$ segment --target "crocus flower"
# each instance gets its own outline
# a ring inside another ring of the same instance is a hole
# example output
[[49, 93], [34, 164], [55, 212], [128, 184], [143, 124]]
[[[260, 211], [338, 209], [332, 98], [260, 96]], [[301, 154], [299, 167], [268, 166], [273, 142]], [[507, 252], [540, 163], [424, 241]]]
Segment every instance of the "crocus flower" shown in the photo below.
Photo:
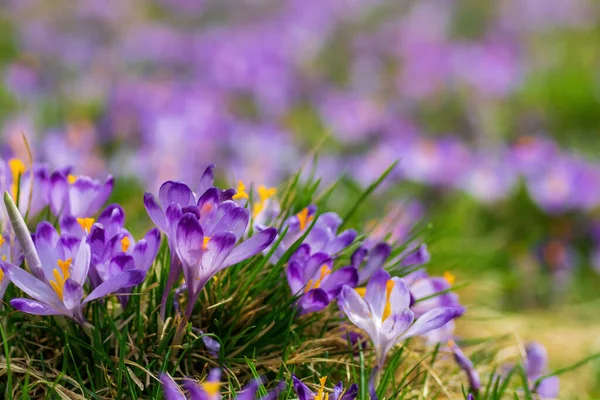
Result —
[[358, 280], [358, 274], [356, 269], [351, 266], [341, 268], [333, 272], [333, 260], [328, 254], [322, 253], [310, 254], [310, 246], [305, 243], [300, 246], [297, 250], [290, 258], [286, 271], [287, 280], [293, 295], [301, 294], [297, 303], [302, 313], [307, 313], [322, 310], [332, 301], [337, 298], [343, 286], [347, 285], [351, 287], [355, 287]]
[[453, 340], [448, 341], [448, 345], [453, 354], [454, 359], [459, 366], [467, 375], [470, 387], [470, 391], [476, 393], [480, 391], [481, 385], [481, 381], [479, 375], [477, 371], [474, 367], [471, 361], [456, 344]]
[[229, 200], [236, 194], [235, 188], [223, 191], [213, 187], [214, 179], [214, 165], [209, 165], [204, 172], [199, 184], [197, 193], [200, 194], [198, 198], [187, 185], [181, 182], [169, 181], [162, 183], [158, 193], [159, 203], [151, 193], [146, 192], [144, 196], [144, 205], [148, 214], [154, 223], [167, 237], [170, 250], [170, 271], [161, 303], [161, 315], [164, 319], [166, 304], [169, 292], [181, 273], [182, 267], [176, 244], [176, 232], [178, 224], [184, 213], [190, 211], [198, 215], [203, 222], [212, 226], [217, 222], [216, 217], [224, 214], [218, 214], [218, 206], [221, 202]]
[[451, 320], [463, 314], [464, 309], [453, 307], [437, 307], [425, 313], [415, 320], [415, 314], [410, 310], [411, 298], [410, 293], [403, 280], [397, 277], [391, 278], [388, 272], [382, 269], [374, 274], [367, 284], [366, 289], [358, 291], [348, 286], [344, 286], [339, 297], [339, 306], [353, 323], [368, 334], [374, 346], [378, 367], [383, 367], [387, 353], [396, 344], [408, 338], [423, 334], [444, 325]]
[[[411, 296], [411, 309], [414, 313], [416, 317], [423, 315], [429, 311], [441, 307], [462, 308], [459, 302], [458, 295], [450, 291], [451, 286], [454, 282], [454, 276], [448, 272], [444, 274], [444, 277], [430, 277], [424, 270], [418, 270], [406, 276], [405, 280]], [[423, 334], [427, 341], [432, 344], [436, 343], [445, 342], [452, 339], [454, 331], [454, 321], [450, 320], [447, 324]]]
[[[352, 244], [357, 235], [356, 231], [349, 229], [338, 234], [338, 230], [342, 223], [341, 218], [336, 214], [332, 212], [320, 214], [312, 229], [302, 243], [308, 244], [312, 253], [322, 252], [333, 256]], [[275, 251], [272, 257], [272, 262], [277, 262], [287, 249], [293, 245], [297, 240], [301, 238], [313, 221], [316, 214], [316, 206], [310, 205], [302, 210], [294, 216], [289, 217], [284, 225], [283, 229], [287, 229], [286, 235], [282, 240], [279, 246]]]
[[[173, 380], [168, 374], [163, 373], [159, 376], [163, 387], [163, 393], [166, 400], [220, 400], [222, 396], [220, 391], [221, 381], [220, 383], [221, 369], [212, 369], [209, 373], [207, 380], [201, 383], [197, 383], [191, 380], [186, 380], [184, 385], [185, 393]], [[236, 394], [236, 398], [240, 400], [253, 400], [257, 399], [256, 394], [261, 382], [258, 380], [251, 380], [241, 392]], [[273, 400], [278, 398], [279, 394], [285, 387], [285, 383], [283, 382], [265, 396], [258, 398], [261, 400]]]
[[531, 342], [526, 345], [526, 358], [524, 364], [525, 371], [531, 385], [532, 385], [531, 390], [539, 395], [543, 398], [549, 398], [547, 399], [557, 398], [559, 394], [559, 380], [557, 376], [553, 376], [543, 379], [536, 385], [534, 383], [547, 372], [548, 364], [548, 355], [544, 346], [537, 342]]
[[50, 177], [49, 190], [49, 201], [52, 212], [58, 216], [69, 216], [77, 218], [87, 218], [96, 214], [108, 199], [114, 187], [114, 179], [110, 174], [104, 182], [99, 181], [86, 176], [77, 176], [69, 174], [65, 171], [54, 171]]
[[[160, 241], [160, 231], [156, 228], [151, 230], [140, 240], [136, 242], [132, 235], [124, 227], [125, 214], [121, 206], [114, 204], [107, 207], [100, 215], [96, 223], [92, 227], [87, 241], [91, 247], [92, 259], [89, 276], [92, 287], [97, 287], [102, 283], [129, 269], [135, 269], [147, 274], [158, 252]], [[129, 297], [120, 295], [119, 299], [124, 308]]]
[[384, 242], [379, 242], [373, 246], [370, 250], [362, 246], [357, 249], [352, 255], [351, 260], [351, 265], [358, 270], [358, 284], [362, 285], [367, 282], [372, 275], [377, 271], [382, 268], [391, 253], [391, 246]]
[[325, 393], [325, 385], [328, 378], [325, 376], [319, 379], [320, 383], [320, 386], [316, 394], [312, 391], [301, 381], [294, 375], [292, 375], [294, 389], [298, 397], [298, 400], [354, 400], [358, 394], [358, 385], [355, 383], [348, 387], [348, 389], [344, 392], [343, 384], [340, 382], [334, 387], [332, 393]]

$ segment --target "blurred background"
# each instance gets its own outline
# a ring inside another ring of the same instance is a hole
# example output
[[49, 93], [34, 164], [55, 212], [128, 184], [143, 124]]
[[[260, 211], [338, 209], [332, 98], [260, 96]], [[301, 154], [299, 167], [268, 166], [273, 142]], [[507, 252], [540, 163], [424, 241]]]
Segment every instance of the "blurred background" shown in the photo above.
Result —
[[[27, 158], [21, 134], [25, 133], [36, 159], [57, 167], [73, 164], [77, 173], [100, 177], [113, 172], [119, 180], [114, 198], [124, 202], [140, 228], [150, 225], [140, 204], [143, 190], [155, 191], [166, 178], [197, 182], [207, 163], [216, 162], [223, 179], [277, 185], [302, 167], [314, 167], [326, 185], [343, 178], [331, 207], [351, 201], [396, 160], [401, 160], [377, 194], [377, 200], [359, 216], [362, 221], [385, 218], [401, 237], [417, 225], [433, 257], [429, 269], [441, 273], [450, 269], [464, 286], [458, 293], [471, 310], [459, 325], [459, 334], [470, 338], [510, 333], [523, 340], [536, 339], [548, 346], [553, 367], [568, 365], [600, 349], [600, 7], [596, 0], [317, 0], [53, 0], [0, 0], [0, 127], [2, 158]], [[562, 378], [564, 398], [600, 398], [600, 363], [595, 363]]]

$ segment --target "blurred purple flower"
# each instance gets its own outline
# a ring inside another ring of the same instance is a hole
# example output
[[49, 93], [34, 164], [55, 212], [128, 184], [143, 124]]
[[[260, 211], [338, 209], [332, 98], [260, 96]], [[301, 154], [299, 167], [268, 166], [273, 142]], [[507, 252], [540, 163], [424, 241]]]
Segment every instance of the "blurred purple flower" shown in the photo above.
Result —
[[333, 393], [325, 393], [325, 387], [327, 376], [320, 378], [320, 386], [316, 394], [312, 391], [299, 379], [294, 375], [292, 375], [294, 389], [299, 400], [354, 400], [358, 395], [358, 385], [355, 383], [349, 386], [345, 392], [341, 381], [333, 389]]

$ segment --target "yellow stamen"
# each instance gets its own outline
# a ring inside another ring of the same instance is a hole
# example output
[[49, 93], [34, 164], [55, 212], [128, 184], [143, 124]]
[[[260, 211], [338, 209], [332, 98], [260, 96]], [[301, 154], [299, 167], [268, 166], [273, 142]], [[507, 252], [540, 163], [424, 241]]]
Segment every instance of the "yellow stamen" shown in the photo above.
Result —
[[65, 281], [58, 270], [59, 269], [54, 269], [53, 271], [53, 275], [55, 279], [55, 281], [60, 287], [64, 287]]
[[355, 290], [361, 297], [365, 297], [366, 293], [366, 287], [358, 287], [360, 288], [355, 288]]
[[4, 273], [0, 268], [0, 281], [1, 283], [4, 277]]
[[453, 347], [455, 346], [455, 342], [451, 339], [449, 339], [447, 343], [449, 347]]
[[331, 274], [331, 270], [327, 265], [323, 265], [320, 270], [320, 274], [319, 278], [315, 281], [313, 283], [313, 279], [310, 279], [305, 289], [305, 293], [312, 289], [316, 289], [320, 287], [321, 284], [323, 279], [327, 276]]
[[253, 206], [253, 210], [252, 212], [253, 218], [256, 218], [264, 208], [264, 203], [260, 202], [262, 203], [254, 203]]
[[235, 200], [242, 199], [247, 199], [250, 197], [249, 196], [246, 191], [246, 187], [243, 182], [244, 181], [239, 180], [238, 182], [237, 193], [233, 196], [231, 197]]
[[77, 218], [77, 222], [79, 223], [86, 233], [89, 233], [95, 221], [95, 219], [93, 218]]
[[58, 260], [57, 263], [58, 266], [61, 270], [66, 281], [70, 276], [69, 269], [72, 264], [72, 258], [68, 258], [67, 260]]
[[7, 259], [7, 256], [6, 255], [2, 255], [1, 259], [4, 261], [8, 260]]
[[205, 236], [203, 240], [202, 250], [206, 250], [209, 242], [211, 238], [207, 236]]
[[74, 184], [76, 181], [77, 180], [77, 176], [69, 174], [67, 178], [69, 184]]
[[318, 390], [318, 392], [314, 398], [314, 400], [328, 400], [329, 396], [329, 393], [325, 394], [324, 392], [326, 380], [327, 380], [327, 376], [323, 376], [325, 377], [320, 378], [320, 387]]
[[203, 384], [202, 382], [202, 387], [206, 393], [210, 396], [215, 396], [219, 394], [220, 392], [220, 382], [204, 382]]
[[128, 236], [126, 236], [121, 239], [121, 241], [122, 251], [124, 252], [128, 252], [127, 251], [130, 246], [131, 242]]
[[307, 207], [300, 212], [296, 215], [299, 221], [300, 226], [300, 230], [304, 230], [311, 221], [312, 221], [313, 217], [308, 215], [309, 211]]
[[383, 314], [382, 319], [382, 321], [384, 321], [390, 316], [391, 312], [391, 306], [390, 299], [391, 293], [395, 285], [394, 281], [390, 279], [386, 283], [386, 303]]
[[51, 286], [57, 294], [61, 301], [62, 299], [63, 301], [63, 287], [59, 286], [56, 282], [52, 281], [49, 282]]
[[4, 244], [5, 240], [4, 237], [0, 236], [0, 247]]
[[12, 197], [16, 200], [17, 195], [18, 191], [18, 182], [20, 177], [26, 170], [26, 166], [20, 159], [14, 158], [8, 161], [8, 166], [12, 174], [12, 178], [11, 191]]
[[454, 284], [456, 279], [454, 275], [451, 273], [447, 271], [443, 274], [444, 279], [451, 285], [453, 285]]
[[260, 185], [257, 190], [260, 200], [263, 203], [270, 198], [276, 195], [277, 193], [277, 189], [275, 188], [268, 188], [263, 185]]

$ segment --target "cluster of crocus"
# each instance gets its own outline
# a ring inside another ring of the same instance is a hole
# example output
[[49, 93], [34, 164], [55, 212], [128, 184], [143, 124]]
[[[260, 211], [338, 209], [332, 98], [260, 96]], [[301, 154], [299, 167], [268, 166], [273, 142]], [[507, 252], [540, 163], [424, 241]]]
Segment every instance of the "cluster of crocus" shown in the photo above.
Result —
[[[221, 392], [220, 388], [221, 384], [221, 370], [217, 368], [210, 371], [209, 375], [205, 382], [197, 383], [192, 380], [187, 380], [184, 384], [185, 393], [173, 380], [168, 374], [162, 373], [160, 378], [163, 388], [163, 392], [166, 400], [221, 400]], [[243, 400], [253, 400], [257, 399], [256, 393], [261, 383], [259, 380], [252, 380], [242, 391], [236, 394], [236, 399]], [[280, 393], [286, 387], [283, 381], [277, 388], [273, 390], [265, 396], [257, 398], [259, 400], [273, 400], [277, 399]]]
[[59, 235], [51, 224], [44, 221], [37, 226], [33, 241], [19, 212], [9, 194], [5, 193], [5, 203], [12, 226], [31, 272], [27, 272], [19, 266], [6, 261], [0, 261], [0, 266], [5, 277], [33, 299], [20, 298], [11, 299], [10, 304], [20, 311], [37, 315], [63, 315], [83, 324], [85, 320], [82, 307], [88, 303], [124, 289], [137, 285], [143, 281], [145, 273], [134, 268], [122, 271], [99, 285], [84, 298], [84, 287], [88, 279], [92, 254], [87, 237], [81, 238], [68, 234]]

